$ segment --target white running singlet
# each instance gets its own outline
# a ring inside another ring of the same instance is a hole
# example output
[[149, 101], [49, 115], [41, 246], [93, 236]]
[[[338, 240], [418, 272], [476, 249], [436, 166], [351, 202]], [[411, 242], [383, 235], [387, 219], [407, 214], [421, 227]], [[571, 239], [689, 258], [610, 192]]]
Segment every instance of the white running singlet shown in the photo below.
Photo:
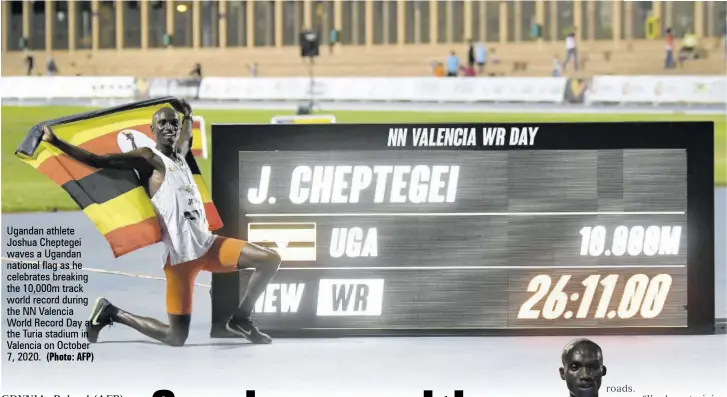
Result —
[[210, 231], [201, 196], [186, 161], [174, 161], [155, 148], [149, 148], [164, 161], [166, 170], [164, 178], [159, 188], [151, 199], [161, 227], [162, 239], [166, 247], [163, 259], [165, 264], [168, 255], [172, 265], [197, 259], [204, 255], [214, 243], [215, 237]]

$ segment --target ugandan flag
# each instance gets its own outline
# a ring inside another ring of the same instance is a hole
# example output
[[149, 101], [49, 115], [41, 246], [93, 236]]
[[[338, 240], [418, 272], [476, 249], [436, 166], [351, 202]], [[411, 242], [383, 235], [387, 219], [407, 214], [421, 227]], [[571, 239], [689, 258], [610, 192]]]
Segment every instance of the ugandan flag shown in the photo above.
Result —
[[[42, 141], [42, 124], [49, 125], [58, 137], [74, 145], [96, 154], [121, 153], [137, 147], [156, 145], [150, 126], [153, 114], [162, 107], [171, 107], [173, 97], [157, 98], [42, 122], [31, 129], [15, 153], [23, 162], [34, 167], [64, 189], [93, 222], [109, 243], [115, 258], [161, 241], [161, 230], [151, 201], [134, 170], [94, 169], [74, 160], [55, 147]], [[186, 158], [200, 192], [211, 231], [222, 228], [222, 222], [193, 155], [191, 149]]]

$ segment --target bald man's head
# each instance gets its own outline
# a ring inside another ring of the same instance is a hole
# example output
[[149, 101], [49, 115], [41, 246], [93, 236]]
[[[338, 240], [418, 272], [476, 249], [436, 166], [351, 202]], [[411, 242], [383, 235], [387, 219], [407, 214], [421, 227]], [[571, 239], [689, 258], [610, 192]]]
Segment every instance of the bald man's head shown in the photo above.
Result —
[[561, 358], [563, 366], [559, 370], [561, 379], [565, 380], [571, 396], [580, 397], [596, 397], [601, 384], [602, 377], [606, 375], [606, 368], [603, 364], [603, 356], [601, 348], [593, 341], [586, 339], [576, 339], [567, 344], [563, 349]]
[[179, 117], [176, 111], [169, 107], [163, 107], [154, 113], [152, 120], [151, 128], [156, 137], [157, 146], [163, 148], [173, 148], [179, 138], [181, 125]]

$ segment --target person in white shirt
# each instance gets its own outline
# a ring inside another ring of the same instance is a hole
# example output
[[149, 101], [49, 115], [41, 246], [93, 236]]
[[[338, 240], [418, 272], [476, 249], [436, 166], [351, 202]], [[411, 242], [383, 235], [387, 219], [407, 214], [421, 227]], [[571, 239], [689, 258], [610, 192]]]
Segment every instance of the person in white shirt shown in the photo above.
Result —
[[[91, 343], [96, 343], [101, 330], [108, 325], [119, 323], [130, 327], [149, 337], [171, 346], [183, 346], [188, 336], [190, 328], [194, 282], [200, 270], [218, 273], [234, 272], [246, 268], [255, 269], [240, 305], [227, 322], [227, 330], [254, 343], [271, 343], [271, 338], [258, 330], [251, 317], [255, 303], [277, 271], [281, 262], [279, 253], [241, 240], [214, 235], [210, 232], [201, 196], [185, 158], [191, 147], [192, 117], [191, 106], [184, 101], [174, 100], [171, 107], [160, 108], [153, 116], [150, 129], [156, 136], [156, 147], [140, 147], [125, 153], [97, 155], [59, 139], [47, 125], [43, 127], [43, 140], [59, 149], [75, 160], [93, 168], [132, 169], [136, 171], [152, 203], [162, 230], [162, 240], [166, 249], [164, 255], [164, 270], [166, 281], [166, 301], [169, 325], [152, 318], [144, 317], [122, 310], [103, 298], [97, 299], [86, 326], [87, 338]], [[177, 111], [184, 115], [181, 123]]]
[[571, 32], [565, 39], [566, 51], [566, 57], [563, 63], [563, 70], [566, 70], [568, 64], [571, 59], [573, 59], [574, 71], [578, 71], [578, 55], [576, 42], [575, 37], [575, 33]]
[[475, 49], [475, 61], [478, 67], [477, 74], [481, 75], [484, 71], [487, 59], [487, 48], [483, 42], [478, 42]]

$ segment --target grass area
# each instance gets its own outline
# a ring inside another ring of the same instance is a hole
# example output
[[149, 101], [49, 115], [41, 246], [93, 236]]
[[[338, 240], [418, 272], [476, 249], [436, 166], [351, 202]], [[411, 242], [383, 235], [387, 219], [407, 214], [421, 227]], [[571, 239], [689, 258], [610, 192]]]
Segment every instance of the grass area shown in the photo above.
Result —
[[[66, 210], [74, 210], [78, 208], [63, 190], [33, 168], [23, 163], [13, 155], [15, 150], [29, 129], [37, 122], [86, 111], [91, 108], [77, 107], [24, 107], [2, 106], [2, 212], [20, 212]], [[669, 121], [706, 120], [715, 122], [715, 186], [723, 186], [727, 185], [727, 149], [727, 128], [724, 116], [658, 115], [623, 115], [523, 114], [452, 113], [418, 112], [379, 112], [342, 111], [333, 113], [339, 123], [377, 122], [560, 122], [627, 121]], [[209, 135], [210, 123], [232, 123], [236, 122], [257, 123], [268, 123], [272, 116], [292, 113], [288, 111], [200, 110], [194, 113], [205, 117]], [[200, 160], [199, 164], [207, 181], [210, 181], [210, 160]]]

